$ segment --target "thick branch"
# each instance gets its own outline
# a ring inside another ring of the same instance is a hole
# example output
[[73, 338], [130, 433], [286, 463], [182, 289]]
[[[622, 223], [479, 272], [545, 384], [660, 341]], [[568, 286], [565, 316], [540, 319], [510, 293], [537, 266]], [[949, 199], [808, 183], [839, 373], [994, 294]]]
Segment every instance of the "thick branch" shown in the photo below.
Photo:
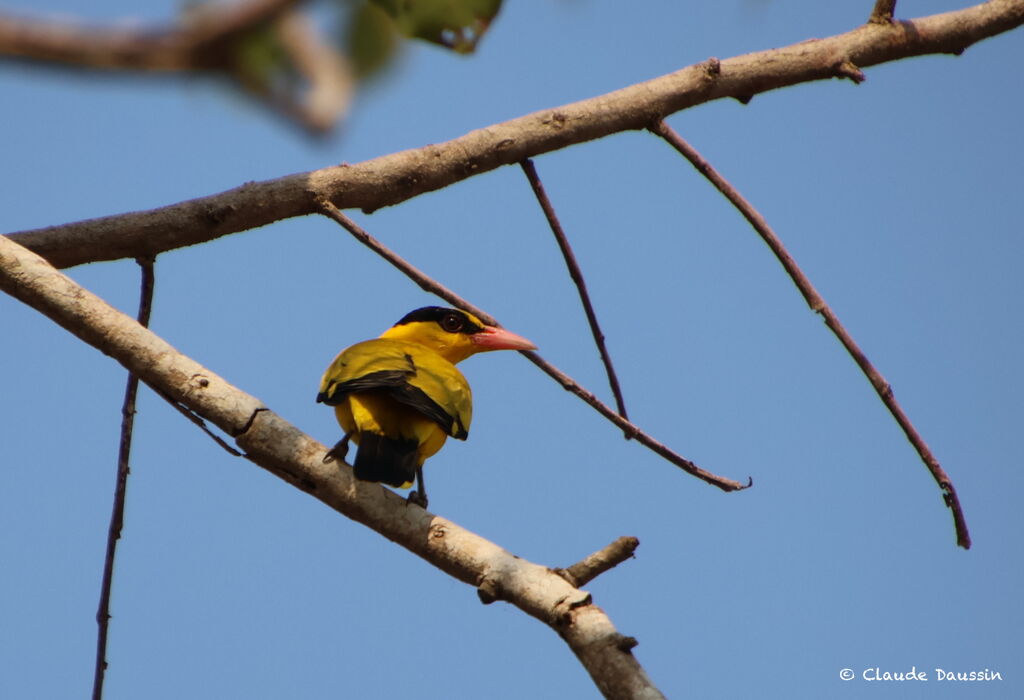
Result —
[[617, 632], [607, 615], [591, 601], [590, 597], [547, 568], [526, 561], [451, 522], [413, 505], [379, 485], [355, 480], [350, 470], [322, 462], [327, 449], [226, 381], [180, 353], [156, 335], [54, 269], [41, 258], [0, 235], [0, 288], [47, 316], [84, 341], [109, 355], [163, 395], [183, 404], [231, 435], [254, 462], [348, 517], [362, 523], [404, 547], [459, 580], [488, 590], [494, 598], [505, 600], [553, 628], [568, 643], [606, 698], [662, 698], [629, 649], [634, 642]]
[[60, 267], [127, 257], [142, 257], [318, 211], [318, 200], [327, 198], [341, 208], [378, 209], [530, 157], [626, 130], [642, 129], [668, 115], [708, 101], [731, 97], [745, 100], [766, 91], [815, 80], [854, 76], [865, 67], [912, 56], [939, 53], [959, 53], [975, 42], [1024, 24], [1024, 0], [994, 0], [959, 11], [885, 24], [870, 23], [843, 34], [719, 61], [715, 59], [598, 97], [539, 112], [469, 133], [446, 143], [395, 153], [354, 165], [344, 165], [243, 185], [230, 191], [147, 211], [130, 213], [18, 233], [13, 238]]
[[228, 4], [219, 3], [198, 7], [184, 15], [181, 21], [171, 26], [153, 27], [123, 27], [107, 28], [72, 23], [0, 15], [0, 56], [97, 69], [118, 69], [164, 71], [202, 70], [217, 67], [210, 48], [275, 17], [296, 4], [300, 0], [250, 0]]
[[[291, 122], [317, 135], [328, 132], [349, 107], [353, 79], [346, 59], [320, 37], [313, 25], [294, 8], [301, 0], [242, 0], [231, 3], [211, 2], [188, 9], [177, 24], [162, 27], [134, 28], [129, 27], [105, 28], [60, 22], [0, 16], [0, 55], [22, 60], [97, 70], [128, 70], [158, 72], [209, 72], [230, 75], [245, 91]], [[240, 49], [240, 40], [261, 30], [273, 31], [280, 51], [280, 66], [253, 69]], [[295, 71], [285, 70], [285, 64]]]

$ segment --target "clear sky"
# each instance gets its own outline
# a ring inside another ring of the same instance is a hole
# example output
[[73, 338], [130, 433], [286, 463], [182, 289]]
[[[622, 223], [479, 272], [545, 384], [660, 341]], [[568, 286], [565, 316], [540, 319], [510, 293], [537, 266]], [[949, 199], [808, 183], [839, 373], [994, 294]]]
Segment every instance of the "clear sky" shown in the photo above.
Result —
[[[638, 556], [586, 586], [621, 631], [640, 640], [634, 653], [670, 698], [1024, 698], [1021, 469], [1024, 285], [1020, 223], [1024, 37], [1019, 29], [953, 56], [917, 58], [869, 69], [864, 85], [835, 80], [694, 108], [668, 120], [760, 208], [893, 389], [959, 489], [975, 546], [961, 551], [937, 486], [861, 374], [743, 219], [683, 160], [649, 133], [627, 133], [535, 160], [583, 267], [635, 421], [705, 469], [755, 484], [742, 493], [722, 494], [641, 448], [513, 352], [476, 357], [463, 364], [477, 403], [469, 442], [451, 443], [426, 465], [432, 510], [536, 563], [565, 567], [623, 534], [640, 538]], [[127, 516], [114, 587], [107, 698], [590, 698], [598, 693], [567, 647], [549, 629], [506, 604], [481, 606], [474, 591], [244, 460], [231, 457], [148, 390], [141, 392]], [[413, 46], [386, 79], [361, 92], [343, 129], [326, 142], [313, 142], [208, 80], [96, 79], [0, 63], [3, 113], [0, 230], [7, 232], [164, 205], [261, 180], [447, 140], [479, 127], [613, 90], [715, 56], [722, 58], [847, 31], [865, 20], [873, 2], [843, 2], [620, 3], [566, 0], [508, 4], [474, 57]], [[11, 298], [3, 297], [0, 505], [0, 699], [85, 697], [91, 687], [97, 598], [113, 483], [124, 372], [119, 365]], [[322, 217], [288, 221], [159, 257], [153, 327], [164, 338], [326, 444], [340, 437], [330, 411], [313, 402], [321, 372], [341, 347], [376, 335], [412, 308], [436, 302]], [[402, 255], [539, 345], [542, 355], [603, 397], [607, 386], [573, 288], [522, 172], [512, 166], [356, 220]], [[133, 261], [75, 267], [68, 274], [118, 307], [134, 314], [138, 273]], [[106, 3], [96, 17], [169, 17], [173, 3]], [[998, 670], [1002, 681], [963, 683], [936, 680], [936, 670]], [[959, 8], [958, 2], [900, 2], [900, 18]], [[928, 681], [873, 682], [862, 675], [876, 666], [882, 672], [925, 671]], [[46, 2], [47, 7], [77, 14], [79, 2]]]

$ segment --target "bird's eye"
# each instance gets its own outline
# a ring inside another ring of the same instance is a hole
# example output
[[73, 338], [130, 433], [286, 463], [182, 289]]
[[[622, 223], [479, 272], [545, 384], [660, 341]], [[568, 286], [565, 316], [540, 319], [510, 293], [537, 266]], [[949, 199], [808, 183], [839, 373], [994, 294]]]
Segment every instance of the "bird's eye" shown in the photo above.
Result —
[[463, 316], [454, 313], [450, 313], [443, 316], [440, 322], [441, 327], [447, 332], [456, 333], [462, 330], [464, 322]]

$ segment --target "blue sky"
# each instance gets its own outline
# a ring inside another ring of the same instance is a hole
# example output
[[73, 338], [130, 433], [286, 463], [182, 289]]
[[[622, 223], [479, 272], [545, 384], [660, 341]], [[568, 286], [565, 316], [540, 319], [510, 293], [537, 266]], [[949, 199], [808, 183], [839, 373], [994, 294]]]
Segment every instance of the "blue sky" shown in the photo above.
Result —
[[[536, 563], [565, 567], [623, 534], [641, 539], [637, 557], [586, 586], [622, 633], [637, 637], [639, 660], [668, 697], [1009, 698], [1024, 694], [1020, 451], [1024, 294], [1019, 206], [1024, 138], [1019, 73], [1024, 47], [1019, 31], [977, 44], [960, 57], [932, 56], [870, 68], [865, 83], [821, 82], [688, 110], [668, 120], [760, 209], [885, 378], [958, 487], [975, 543], [960, 551], [937, 487], [869, 385], [744, 220], [683, 160], [651, 134], [631, 132], [535, 159], [585, 273], [635, 422], [714, 473], [755, 482], [745, 493], [723, 494], [656, 458], [511, 352], [475, 357], [461, 366], [475, 389], [475, 418], [470, 441], [450, 444], [427, 464], [432, 510]], [[568, 649], [551, 631], [507, 605], [480, 606], [474, 591], [245, 461], [231, 457], [146, 389], [140, 396], [126, 526], [114, 587], [107, 698], [596, 697], [597, 691]], [[642, 13], [591, 0], [543, 3], [509, 3], [473, 58], [415, 45], [386, 78], [361, 92], [343, 129], [326, 142], [312, 142], [208, 80], [97, 79], [3, 64], [2, 230], [8, 232], [168, 204], [259, 180], [443, 141], [476, 128], [609, 91], [694, 63], [840, 33], [864, 21], [873, 3], [647, 2]], [[91, 686], [96, 606], [113, 482], [124, 372], [118, 365], [11, 298], [2, 297], [4, 462], [0, 474], [1, 698], [83, 697]], [[434, 301], [324, 218], [309, 216], [160, 256], [153, 328], [169, 342], [327, 444], [340, 437], [330, 411], [313, 402], [320, 374], [339, 349], [382, 331], [409, 310]], [[521, 171], [507, 168], [357, 219], [394, 250], [538, 344], [544, 356], [603, 397], [609, 393], [577, 297]], [[131, 314], [138, 294], [133, 261], [72, 268], [70, 276]], [[94, 17], [170, 17], [172, 4], [107, 3]], [[1004, 680], [970, 684], [936, 681], [935, 670], [998, 670]], [[863, 670], [927, 671], [928, 682], [868, 682]], [[900, 2], [900, 18], [960, 8], [953, 2]], [[53, 3], [53, 10], [78, 13], [77, 3]]]

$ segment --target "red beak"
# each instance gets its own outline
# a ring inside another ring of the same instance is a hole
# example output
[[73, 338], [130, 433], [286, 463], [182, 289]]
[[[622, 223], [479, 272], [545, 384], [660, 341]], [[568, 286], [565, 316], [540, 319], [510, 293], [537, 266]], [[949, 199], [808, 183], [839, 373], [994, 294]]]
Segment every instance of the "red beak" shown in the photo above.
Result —
[[503, 349], [516, 350], [535, 350], [537, 346], [527, 339], [505, 329], [488, 326], [485, 326], [483, 330], [470, 336], [474, 344], [482, 350], [499, 350]]

